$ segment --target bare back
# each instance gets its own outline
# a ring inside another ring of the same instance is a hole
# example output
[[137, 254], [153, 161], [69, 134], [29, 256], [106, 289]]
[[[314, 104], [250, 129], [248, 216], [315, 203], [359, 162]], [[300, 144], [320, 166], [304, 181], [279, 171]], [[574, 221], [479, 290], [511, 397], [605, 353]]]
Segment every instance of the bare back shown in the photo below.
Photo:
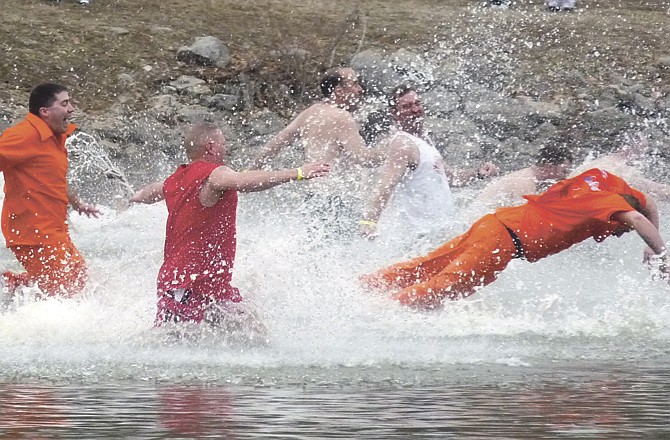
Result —
[[492, 182], [482, 190], [470, 206], [468, 211], [472, 211], [474, 216], [477, 216], [495, 209], [502, 206], [509, 206], [523, 203], [522, 196], [526, 194], [533, 194], [537, 192], [537, 184], [536, 175], [533, 167], [527, 167], [509, 174]]

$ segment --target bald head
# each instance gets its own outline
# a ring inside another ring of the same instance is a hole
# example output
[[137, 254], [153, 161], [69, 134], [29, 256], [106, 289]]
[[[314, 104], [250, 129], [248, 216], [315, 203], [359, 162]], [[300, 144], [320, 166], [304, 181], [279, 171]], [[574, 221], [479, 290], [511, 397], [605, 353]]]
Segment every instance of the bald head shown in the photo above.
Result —
[[193, 125], [187, 133], [184, 140], [184, 146], [188, 159], [192, 161], [199, 159], [203, 156], [206, 150], [207, 144], [221, 133], [220, 129], [215, 124], [206, 122], [201, 122]]

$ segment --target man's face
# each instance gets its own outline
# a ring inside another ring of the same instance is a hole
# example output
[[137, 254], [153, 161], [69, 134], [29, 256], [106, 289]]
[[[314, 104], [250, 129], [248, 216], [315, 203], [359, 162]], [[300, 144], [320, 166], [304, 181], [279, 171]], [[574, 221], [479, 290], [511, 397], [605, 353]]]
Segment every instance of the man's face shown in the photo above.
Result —
[[391, 114], [399, 127], [403, 128], [416, 127], [423, 121], [425, 114], [424, 108], [419, 96], [415, 91], [411, 91], [398, 98], [397, 103]]
[[64, 91], [55, 95], [55, 101], [48, 107], [44, 107], [40, 108], [39, 113], [42, 120], [44, 120], [56, 135], [64, 134], [67, 130], [70, 117], [75, 110], [70, 100], [68, 92]]
[[341, 70], [342, 80], [335, 90], [337, 97], [337, 99], [349, 109], [356, 109], [363, 95], [363, 89], [359, 83], [357, 74], [352, 68], [345, 68]]

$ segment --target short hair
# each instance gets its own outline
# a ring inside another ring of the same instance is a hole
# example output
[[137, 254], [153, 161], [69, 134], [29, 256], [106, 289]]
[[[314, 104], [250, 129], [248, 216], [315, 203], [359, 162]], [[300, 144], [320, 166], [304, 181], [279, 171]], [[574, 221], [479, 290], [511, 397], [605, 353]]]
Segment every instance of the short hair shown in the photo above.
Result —
[[642, 205], [639, 199], [629, 194], [619, 194], [632, 208], [639, 212], [641, 212], [642, 208]]
[[39, 116], [39, 110], [44, 107], [50, 107], [56, 100], [56, 95], [62, 92], [67, 92], [68, 88], [60, 84], [52, 83], [43, 83], [33, 88], [29, 98], [29, 112], [35, 115]]
[[415, 88], [410, 84], [405, 83], [397, 86], [392, 89], [387, 96], [387, 103], [391, 109], [396, 109], [397, 105], [400, 98], [411, 92], [416, 92]]
[[191, 160], [196, 159], [201, 155], [204, 148], [210, 139], [212, 134], [221, 129], [214, 124], [209, 122], [200, 122], [191, 126], [184, 139], [184, 146], [187, 157]]
[[572, 163], [575, 160], [572, 152], [566, 145], [557, 143], [550, 143], [541, 147], [537, 155], [536, 163], [538, 166], [549, 165], [559, 165], [566, 162]]
[[320, 82], [320, 89], [323, 95], [323, 96], [327, 98], [331, 96], [337, 86], [339, 86], [343, 80], [342, 72], [340, 67], [336, 67], [327, 70], [324, 74]]

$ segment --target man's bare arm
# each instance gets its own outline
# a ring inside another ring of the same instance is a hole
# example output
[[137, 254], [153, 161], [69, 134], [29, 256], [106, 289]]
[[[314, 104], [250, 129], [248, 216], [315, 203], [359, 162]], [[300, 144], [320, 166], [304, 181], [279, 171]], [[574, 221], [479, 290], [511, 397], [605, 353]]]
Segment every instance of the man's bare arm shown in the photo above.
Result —
[[363, 236], [373, 237], [376, 231], [376, 224], [380, 216], [387, 204], [393, 190], [407, 172], [418, 163], [419, 158], [417, 149], [402, 138], [397, 138], [390, 146], [389, 156], [386, 162], [380, 169], [380, 176], [378, 184], [373, 190], [370, 205], [363, 217], [361, 232]]
[[499, 168], [494, 164], [490, 162], [487, 162], [476, 168], [454, 169], [447, 166], [445, 161], [445, 170], [452, 186], [458, 187], [467, 185], [477, 180], [480, 180], [495, 177], [499, 174]]
[[664, 241], [657, 227], [648, 218], [638, 211], [617, 212], [612, 218], [629, 226], [634, 229], [647, 245], [653, 250], [655, 254], [663, 254], [666, 250]]
[[151, 183], [145, 186], [134, 194], [129, 200], [131, 203], [152, 204], [161, 201], [165, 199], [165, 195], [163, 190], [164, 182], [162, 181]]
[[255, 158], [251, 168], [254, 169], [260, 169], [265, 165], [268, 159], [277, 155], [284, 148], [285, 148], [297, 139], [299, 134], [299, 121], [300, 115], [299, 117], [292, 121], [288, 126], [283, 129], [269, 141], [264, 146]]
[[68, 184], [67, 191], [68, 202], [78, 213], [86, 215], [88, 217], [93, 217], [97, 218], [101, 213], [99, 209], [93, 205], [82, 202], [79, 198], [77, 194], [72, 191]]
[[375, 167], [382, 163], [385, 156], [385, 150], [379, 147], [372, 148], [368, 148], [360, 135], [357, 124], [351, 116], [347, 115], [346, 117], [338, 117], [337, 121], [333, 121], [333, 131], [342, 147], [345, 156], [354, 163], [369, 167]]
[[310, 179], [327, 175], [330, 169], [330, 165], [325, 163], [309, 163], [295, 169], [288, 169], [277, 171], [269, 171], [257, 170], [238, 172], [226, 166], [220, 166], [213, 171], [205, 182], [200, 192], [200, 200], [204, 206], [213, 206], [225, 191], [233, 190], [243, 192], [258, 192], [294, 180]]

